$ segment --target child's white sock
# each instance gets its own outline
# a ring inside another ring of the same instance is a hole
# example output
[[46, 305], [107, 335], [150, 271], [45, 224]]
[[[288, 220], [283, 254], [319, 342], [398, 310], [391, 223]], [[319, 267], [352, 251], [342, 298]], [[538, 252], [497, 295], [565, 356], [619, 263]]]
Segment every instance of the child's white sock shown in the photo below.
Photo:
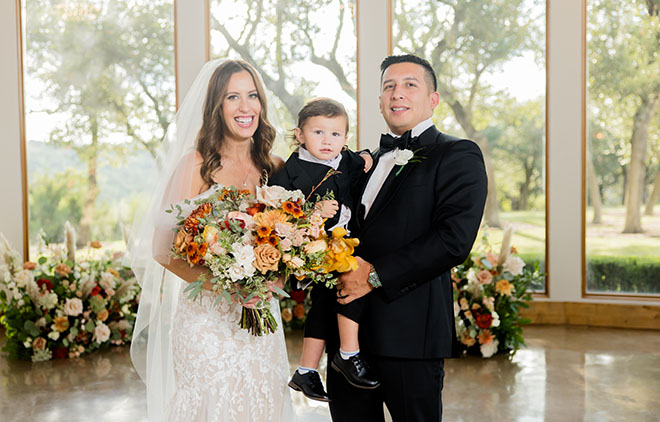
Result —
[[359, 349], [355, 351], [343, 351], [340, 347], [339, 352], [342, 359], [347, 360], [351, 357], [356, 355], [359, 354], [360, 350]]
[[309, 372], [317, 372], [317, 370], [316, 369], [299, 366], [297, 370], [298, 373], [302, 375], [303, 375]]

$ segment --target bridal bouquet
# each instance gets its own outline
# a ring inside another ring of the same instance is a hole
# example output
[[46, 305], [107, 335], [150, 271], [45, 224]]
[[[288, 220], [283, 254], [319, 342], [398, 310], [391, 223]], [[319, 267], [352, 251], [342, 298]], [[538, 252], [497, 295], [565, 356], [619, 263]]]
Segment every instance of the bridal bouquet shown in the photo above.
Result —
[[211, 283], [213, 292], [217, 294], [215, 304], [224, 299], [229, 302], [236, 301], [243, 303], [257, 300], [255, 308], [243, 307], [240, 326], [257, 336], [274, 332], [277, 324], [268, 306], [268, 298], [273, 291], [287, 298], [287, 293], [273, 284], [279, 279], [288, 280], [291, 275], [300, 280], [307, 279], [333, 287], [337, 280], [331, 271], [347, 271], [358, 266], [352, 254], [358, 239], [347, 239], [345, 230], [336, 228], [329, 237], [323, 227], [324, 221], [311, 202], [307, 202], [300, 191], [288, 191], [278, 186], [257, 187], [256, 197], [248, 191], [219, 187], [209, 196], [186, 204], [196, 207], [189, 215], [184, 215], [181, 205], [174, 205], [168, 212], [177, 212], [177, 232], [172, 249], [172, 255], [188, 262], [191, 266], [197, 264], [207, 267], [212, 273], [210, 280], [203, 277], [190, 284], [186, 289], [191, 300], [199, 296], [206, 281]]
[[527, 308], [532, 296], [527, 291], [528, 286], [542, 279], [543, 275], [537, 268], [529, 268], [521, 258], [516, 255], [517, 251], [511, 245], [511, 229], [507, 229], [499, 254], [494, 253], [485, 240], [486, 247], [482, 253], [472, 253], [465, 263], [454, 268], [451, 275], [454, 291], [454, 309], [456, 332], [461, 348], [467, 352], [476, 352], [487, 358], [500, 351], [515, 351], [525, 344], [522, 335], [522, 326], [530, 321], [520, 316], [520, 308]]

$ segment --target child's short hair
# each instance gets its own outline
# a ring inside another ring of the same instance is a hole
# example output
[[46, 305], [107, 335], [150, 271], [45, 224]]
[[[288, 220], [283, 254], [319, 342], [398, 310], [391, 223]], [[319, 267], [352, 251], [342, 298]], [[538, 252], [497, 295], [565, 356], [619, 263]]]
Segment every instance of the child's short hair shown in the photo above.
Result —
[[[306, 122], [312, 117], [321, 116], [331, 118], [340, 117], [344, 117], [346, 121], [346, 131], [348, 134], [349, 126], [349, 117], [343, 105], [339, 102], [330, 98], [324, 97], [319, 97], [308, 100], [301, 109], [298, 114], [297, 128], [302, 129]], [[291, 135], [290, 138], [294, 147], [300, 145], [294, 135]]]

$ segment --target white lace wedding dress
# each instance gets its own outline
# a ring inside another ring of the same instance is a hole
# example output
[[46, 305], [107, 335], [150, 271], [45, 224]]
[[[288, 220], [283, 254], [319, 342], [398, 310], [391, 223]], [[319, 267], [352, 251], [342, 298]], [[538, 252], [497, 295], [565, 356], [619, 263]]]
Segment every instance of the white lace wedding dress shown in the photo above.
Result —
[[214, 296], [205, 292], [201, 300], [190, 301], [181, 289], [172, 332], [173, 363], [176, 387], [174, 398], [168, 404], [165, 421], [236, 421], [253, 422], [280, 421], [287, 422], [294, 419], [288, 385], [288, 363], [278, 301], [274, 299], [270, 302], [272, 312], [278, 323], [278, 329], [275, 333], [258, 337], [239, 327], [238, 323], [241, 315], [241, 306], [222, 301], [217, 308], [213, 307]]

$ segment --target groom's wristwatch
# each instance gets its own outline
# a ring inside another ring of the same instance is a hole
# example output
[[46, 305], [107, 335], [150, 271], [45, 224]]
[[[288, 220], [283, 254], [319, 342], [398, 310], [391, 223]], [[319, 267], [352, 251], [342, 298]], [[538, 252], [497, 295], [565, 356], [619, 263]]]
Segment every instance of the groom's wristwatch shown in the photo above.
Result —
[[382, 284], [378, 275], [373, 265], [370, 264], [370, 271], [368, 277], [368, 282], [375, 288], [381, 287], [383, 285]]

